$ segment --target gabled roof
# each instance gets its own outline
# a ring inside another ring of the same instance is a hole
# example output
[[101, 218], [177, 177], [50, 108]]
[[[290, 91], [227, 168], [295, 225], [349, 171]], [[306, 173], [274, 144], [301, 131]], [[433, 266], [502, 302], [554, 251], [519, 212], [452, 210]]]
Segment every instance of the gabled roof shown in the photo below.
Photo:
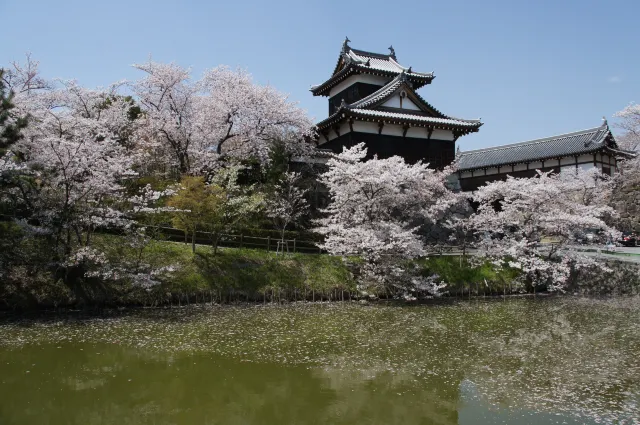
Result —
[[346, 39], [335, 68], [331, 77], [326, 81], [320, 85], [312, 86], [310, 90], [315, 95], [321, 95], [325, 96], [329, 94], [330, 89], [349, 76], [362, 73], [383, 76], [392, 78], [399, 74], [404, 72], [409, 80], [414, 83], [415, 89], [430, 83], [435, 77], [433, 72], [429, 73], [423, 73], [415, 72], [409, 67], [405, 67], [398, 63], [392, 47], [390, 47], [391, 54], [379, 54], [351, 48], [348, 44], [349, 40]]
[[408, 98], [414, 102], [422, 112], [435, 117], [444, 118], [452, 118], [445, 115], [429, 103], [423, 98], [413, 89], [412, 84], [409, 80], [406, 73], [403, 72], [396, 77], [386, 85], [375, 92], [347, 106], [352, 109], [370, 109], [375, 108], [381, 105], [396, 94], [404, 91]]
[[603, 149], [614, 150], [621, 154], [629, 153], [619, 150], [606, 121], [601, 126], [565, 134], [506, 145], [463, 152], [458, 157], [458, 170], [463, 171], [537, 161], [591, 153]]
[[[415, 92], [409, 79], [404, 71], [386, 85], [370, 95], [351, 104], [342, 103], [338, 109], [330, 116], [317, 124], [317, 129], [321, 131], [332, 126], [346, 117], [353, 117], [365, 120], [398, 124], [408, 124], [436, 129], [446, 129], [455, 131], [458, 135], [462, 135], [477, 131], [482, 124], [481, 120], [466, 120], [445, 115], [430, 104]], [[396, 94], [403, 91], [421, 111], [390, 108], [381, 105]]]

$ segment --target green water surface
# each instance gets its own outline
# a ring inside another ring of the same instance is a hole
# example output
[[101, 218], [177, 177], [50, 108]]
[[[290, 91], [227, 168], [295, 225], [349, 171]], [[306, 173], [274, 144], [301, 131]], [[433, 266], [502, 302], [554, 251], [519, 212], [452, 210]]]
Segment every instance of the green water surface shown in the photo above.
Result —
[[75, 314], [0, 319], [0, 424], [51, 425], [74, 424], [427, 424], [640, 424], [640, 301], [633, 299], [601, 300], [558, 298], [542, 300], [475, 301], [416, 306], [339, 304], [310, 304], [221, 307], [113, 312], [98, 317]]

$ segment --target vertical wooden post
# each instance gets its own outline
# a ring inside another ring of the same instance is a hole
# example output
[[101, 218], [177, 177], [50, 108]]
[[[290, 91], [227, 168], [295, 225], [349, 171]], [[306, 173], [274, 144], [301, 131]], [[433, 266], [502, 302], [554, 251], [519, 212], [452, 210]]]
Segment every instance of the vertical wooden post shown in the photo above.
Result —
[[243, 246], [243, 234], [241, 234], [240, 237], [240, 247], [242, 250]]
[[267, 241], [267, 251], [270, 251], [270, 236], [268, 236]]
[[296, 253], [296, 238], [294, 238], [293, 241], [293, 252]]

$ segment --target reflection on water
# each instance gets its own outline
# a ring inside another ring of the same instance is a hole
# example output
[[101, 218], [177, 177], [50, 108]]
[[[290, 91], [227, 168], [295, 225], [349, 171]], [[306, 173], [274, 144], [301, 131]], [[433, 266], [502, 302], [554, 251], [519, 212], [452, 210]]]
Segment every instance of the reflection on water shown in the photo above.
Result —
[[285, 306], [225, 307], [129, 312], [98, 318], [60, 316], [34, 320], [7, 319], [0, 322], [0, 424], [445, 424], [639, 423], [640, 375], [640, 303], [636, 300], [599, 301], [566, 298], [540, 301], [474, 302], [425, 306], [295, 305]]

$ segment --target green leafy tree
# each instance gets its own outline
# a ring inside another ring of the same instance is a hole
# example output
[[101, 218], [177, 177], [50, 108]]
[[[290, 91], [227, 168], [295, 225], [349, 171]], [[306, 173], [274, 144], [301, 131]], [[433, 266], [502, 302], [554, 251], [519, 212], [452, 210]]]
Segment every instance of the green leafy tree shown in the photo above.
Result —
[[209, 232], [214, 254], [216, 254], [221, 236], [260, 209], [263, 203], [263, 198], [261, 194], [254, 191], [252, 186], [242, 186], [237, 183], [239, 167], [230, 167], [219, 171], [214, 175], [211, 182], [206, 182], [204, 178], [191, 176], [183, 177], [180, 188], [169, 201], [168, 205], [176, 209], [173, 220], [173, 225], [184, 231], [186, 235], [191, 235], [192, 249], [195, 253], [196, 232], [200, 231]]
[[196, 236], [197, 232], [209, 230], [218, 210], [226, 195], [223, 189], [218, 186], [207, 184], [203, 177], [186, 176], [181, 179], [180, 188], [168, 202], [169, 206], [176, 209], [173, 215], [172, 224], [177, 228], [184, 231], [186, 236], [191, 235], [192, 250], [195, 254]]
[[263, 208], [264, 202], [264, 198], [263, 194], [257, 191], [254, 185], [240, 185], [238, 182], [238, 177], [241, 170], [240, 166], [230, 166], [219, 171], [213, 176], [210, 184], [224, 189], [225, 196], [222, 203], [221, 201], [210, 224], [214, 256], [217, 252], [218, 244], [222, 235], [229, 232], [240, 225], [245, 224], [252, 216]]
[[281, 236], [280, 243], [284, 251], [285, 239], [285, 232], [288, 226], [298, 223], [302, 218], [308, 214], [309, 207], [305, 198], [306, 190], [300, 189], [297, 185], [300, 179], [300, 174], [287, 172], [283, 174], [282, 179], [276, 184], [274, 192], [270, 195], [266, 202], [266, 212], [268, 216], [279, 231]]

